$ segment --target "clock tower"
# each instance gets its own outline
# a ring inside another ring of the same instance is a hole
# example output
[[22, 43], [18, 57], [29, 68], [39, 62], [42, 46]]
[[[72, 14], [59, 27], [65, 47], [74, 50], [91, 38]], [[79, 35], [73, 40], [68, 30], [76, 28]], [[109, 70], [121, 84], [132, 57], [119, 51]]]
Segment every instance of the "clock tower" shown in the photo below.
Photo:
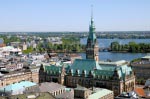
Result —
[[99, 61], [99, 49], [98, 42], [96, 38], [95, 28], [94, 23], [93, 15], [91, 12], [91, 20], [89, 28], [89, 35], [87, 40], [86, 51], [86, 59], [93, 59], [97, 61]]

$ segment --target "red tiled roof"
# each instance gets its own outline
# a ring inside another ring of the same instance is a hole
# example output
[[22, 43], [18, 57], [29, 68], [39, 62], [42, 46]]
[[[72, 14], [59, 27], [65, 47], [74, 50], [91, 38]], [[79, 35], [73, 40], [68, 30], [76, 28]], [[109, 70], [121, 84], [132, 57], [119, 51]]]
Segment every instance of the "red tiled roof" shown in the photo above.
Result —
[[146, 96], [144, 91], [143, 88], [135, 88], [134, 91], [140, 96]]
[[0, 44], [0, 47], [2, 47], [6, 46], [6, 44]]

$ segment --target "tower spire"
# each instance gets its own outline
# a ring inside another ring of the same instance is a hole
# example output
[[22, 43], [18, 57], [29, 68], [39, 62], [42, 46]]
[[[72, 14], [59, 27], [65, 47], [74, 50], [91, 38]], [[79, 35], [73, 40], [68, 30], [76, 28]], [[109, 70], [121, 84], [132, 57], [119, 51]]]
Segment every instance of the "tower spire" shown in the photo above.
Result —
[[91, 19], [93, 19], [93, 5], [91, 5]]
[[92, 25], [94, 20], [93, 19], [93, 5], [91, 5], [91, 25]]
[[96, 37], [95, 29], [93, 15], [93, 5], [91, 5], [91, 21], [90, 19], [91, 22], [89, 26], [89, 35], [87, 40], [86, 53], [86, 58], [89, 59], [93, 59], [97, 61], [99, 60], [99, 50], [98, 43]]

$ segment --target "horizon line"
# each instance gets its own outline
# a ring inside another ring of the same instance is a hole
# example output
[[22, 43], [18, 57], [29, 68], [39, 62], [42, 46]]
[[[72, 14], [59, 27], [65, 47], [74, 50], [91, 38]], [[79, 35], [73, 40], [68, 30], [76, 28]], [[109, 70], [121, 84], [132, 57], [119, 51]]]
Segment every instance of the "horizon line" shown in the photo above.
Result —
[[[0, 33], [1, 33], [5, 32], [4, 33], [10, 32], [10, 33], [14, 32], [18, 32], [16, 33], [21, 32], [21, 33], [24, 32], [90, 32], [88, 31], [0, 31]], [[150, 30], [120, 30], [122, 31], [118, 30], [111, 30], [113, 31], [107, 30], [109, 31], [95, 31], [98, 32], [150, 32]]]

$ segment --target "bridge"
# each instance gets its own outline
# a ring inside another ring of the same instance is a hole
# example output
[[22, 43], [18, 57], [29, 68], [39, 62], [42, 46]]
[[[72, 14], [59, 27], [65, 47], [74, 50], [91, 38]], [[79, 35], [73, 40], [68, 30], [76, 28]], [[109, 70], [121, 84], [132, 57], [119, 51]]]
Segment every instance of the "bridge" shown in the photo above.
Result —
[[99, 47], [99, 52], [107, 52], [111, 50], [111, 48], [107, 47], [101, 47], [100, 49]]

